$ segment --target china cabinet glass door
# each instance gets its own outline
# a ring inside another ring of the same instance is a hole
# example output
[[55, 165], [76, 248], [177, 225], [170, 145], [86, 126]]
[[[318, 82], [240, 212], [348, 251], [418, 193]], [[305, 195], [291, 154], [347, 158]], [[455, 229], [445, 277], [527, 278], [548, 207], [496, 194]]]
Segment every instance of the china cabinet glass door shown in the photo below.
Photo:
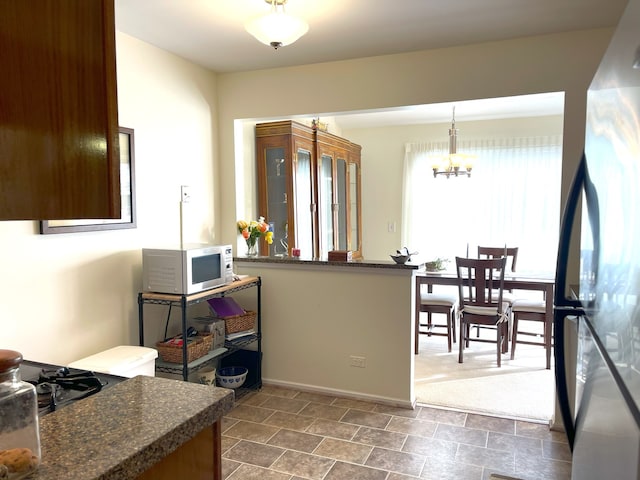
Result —
[[359, 225], [360, 214], [359, 209], [359, 179], [358, 164], [354, 163], [349, 163], [349, 220], [351, 236], [351, 242], [350, 249], [360, 251]]
[[288, 197], [287, 193], [288, 175], [285, 154], [285, 149], [281, 147], [266, 148], [265, 152], [267, 179], [267, 211], [263, 214], [267, 216], [267, 221], [274, 233], [273, 238], [272, 253], [278, 255], [286, 254], [287, 250], [286, 247], [288, 236]]
[[333, 180], [332, 165], [333, 161], [332, 157], [326, 154], [321, 154], [319, 161], [319, 181], [319, 218], [320, 240], [320, 258], [326, 258], [329, 251], [334, 250], [333, 206]]
[[348, 241], [347, 214], [348, 213], [347, 194], [347, 164], [346, 160], [342, 158], [337, 158], [336, 175], [336, 189], [337, 193], [336, 206], [337, 230], [337, 250], [349, 250]]
[[294, 163], [295, 175], [295, 186], [294, 190], [295, 200], [294, 212], [296, 231], [295, 246], [300, 249], [302, 258], [312, 258], [314, 254], [313, 229], [312, 207], [313, 201], [312, 178], [311, 151], [302, 149], [297, 149], [296, 158]]

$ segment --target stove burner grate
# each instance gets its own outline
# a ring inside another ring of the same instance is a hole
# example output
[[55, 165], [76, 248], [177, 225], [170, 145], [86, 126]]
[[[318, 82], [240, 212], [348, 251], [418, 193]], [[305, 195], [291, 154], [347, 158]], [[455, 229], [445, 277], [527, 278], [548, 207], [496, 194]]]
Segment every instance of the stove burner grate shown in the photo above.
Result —
[[82, 399], [100, 391], [103, 387], [107, 385], [108, 381], [103, 381], [90, 371], [77, 371], [73, 373], [66, 367], [52, 370], [42, 369], [39, 374], [38, 380], [29, 382], [36, 386], [36, 392], [38, 396], [38, 405], [40, 413], [48, 413], [56, 410], [57, 406], [63, 406], [76, 400]]

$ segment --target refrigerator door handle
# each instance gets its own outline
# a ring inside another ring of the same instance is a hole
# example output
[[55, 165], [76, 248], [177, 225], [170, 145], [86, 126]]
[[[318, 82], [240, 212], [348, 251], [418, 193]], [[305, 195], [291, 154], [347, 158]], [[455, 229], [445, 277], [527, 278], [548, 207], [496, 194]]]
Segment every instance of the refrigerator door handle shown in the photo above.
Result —
[[571, 236], [581, 191], [584, 185], [586, 169], [586, 159], [584, 151], [572, 182], [563, 213], [560, 229], [554, 295], [554, 305], [557, 307], [580, 307], [582, 305], [578, 299], [572, 299], [567, 297], [565, 291], [567, 283], [567, 268]]
[[587, 208], [587, 212], [592, 234], [593, 248], [591, 263], [593, 274], [597, 279], [597, 272], [599, 261], [599, 252], [600, 248], [598, 234], [600, 226], [599, 204], [596, 189], [589, 175], [586, 158], [584, 151], [572, 183], [564, 210], [560, 230], [555, 282], [554, 303], [555, 307], [570, 307], [581, 308], [587, 300], [566, 297], [568, 259], [571, 237], [581, 192], [584, 191]]

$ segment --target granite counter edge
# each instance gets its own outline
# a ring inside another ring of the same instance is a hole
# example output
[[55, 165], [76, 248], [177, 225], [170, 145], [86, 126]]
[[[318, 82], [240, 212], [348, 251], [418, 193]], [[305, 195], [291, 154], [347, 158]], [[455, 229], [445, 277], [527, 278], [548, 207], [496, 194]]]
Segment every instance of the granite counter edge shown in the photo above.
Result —
[[[57, 478], [62, 471], [71, 476], [66, 478], [112, 480], [134, 479], [202, 431], [218, 421], [233, 408], [234, 394], [231, 390], [218, 388], [203, 395], [207, 387], [176, 380], [138, 376], [41, 419], [41, 435], [43, 447], [43, 462], [40, 468], [31, 478], [37, 480]], [[132, 408], [127, 405], [129, 393], [141, 388], [163, 391], [164, 404], [180, 410], [180, 401], [188, 412], [165, 422], [157, 422], [157, 427], [145, 419], [146, 428], [136, 432], [126, 431], [127, 422], [138, 412], [158, 410], [157, 401], [138, 404]], [[90, 459], [74, 458], [80, 446], [84, 451], [102, 452], [104, 459], [95, 454]], [[119, 429], [123, 429], [124, 440], [114, 440]], [[121, 404], [123, 408], [109, 408], [114, 402]], [[184, 393], [194, 393], [198, 399]], [[69, 428], [65, 429], [65, 422], [69, 423]], [[111, 427], [112, 431], [104, 435]]]

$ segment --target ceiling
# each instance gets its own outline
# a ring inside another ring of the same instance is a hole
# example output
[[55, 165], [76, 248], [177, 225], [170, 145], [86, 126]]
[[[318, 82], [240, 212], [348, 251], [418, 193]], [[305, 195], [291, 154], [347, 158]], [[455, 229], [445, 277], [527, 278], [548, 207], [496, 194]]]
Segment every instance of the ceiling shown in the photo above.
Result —
[[[115, 0], [117, 30], [180, 56], [216, 72], [222, 73], [276, 68], [462, 45], [573, 30], [615, 26], [628, 0], [292, 0], [288, 0], [286, 12], [308, 21], [309, 32], [293, 44], [276, 50], [259, 42], [244, 30], [244, 24], [249, 18], [269, 11], [270, 7], [264, 0]], [[562, 112], [562, 101], [552, 96], [538, 97], [526, 96], [494, 101], [459, 102], [455, 114], [458, 120], [511, 117], [515, 107], [521, 117], [524, 110], [537, 115]], [[440, 104], [395, 110], [341, 118], [340, 124], [346, 128], [380, 125], [390, 121], [396, 123], [420, 123], [451, 120], [451, 104]]]
[[548, 93], [463, 101], [452, 103], [442, 103], [404, 107], [374, 111], [341, 113], [338, 117], [340, 128], [345, 129], [382, 127], [392, 125], [409, 125], [433, 123], [451, 123], [452, 119], [453, 108], [455, 107], [455, 121], [469, 121], [541, 116], [546, 115], [562, 115], [564, 108], [564, 92], [552, 92]]

